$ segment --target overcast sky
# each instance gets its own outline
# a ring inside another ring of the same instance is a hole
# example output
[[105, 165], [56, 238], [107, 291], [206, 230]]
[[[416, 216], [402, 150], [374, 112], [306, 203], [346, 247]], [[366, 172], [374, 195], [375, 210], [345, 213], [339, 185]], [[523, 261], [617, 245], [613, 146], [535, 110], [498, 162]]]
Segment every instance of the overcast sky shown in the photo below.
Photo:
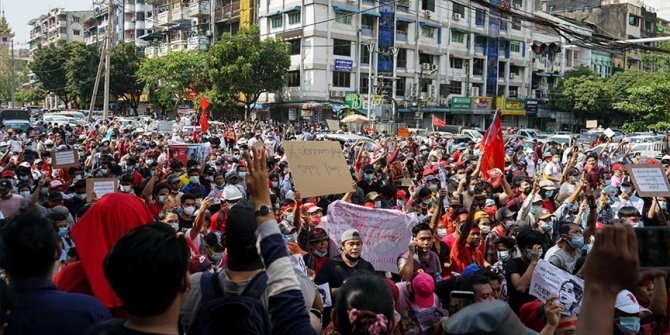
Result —
[[[93, 10], [93, 0], [0, 0], [11, 28], [15, 33], [15, 47], [20, 48], [25, 46], [29, 36], [29, 28], [27, 23], [30, 19], [38, 17], [43, 14], [46, 14], [49, 9], [57, 7], [61, 7], [67, 10]], [[666, 0], [645, 0], [645, 4], [658, 9], [658, 15], [664, 18], [670, 19], [670, 1]], [[99, 2], [104, 0], [95, 0]]]

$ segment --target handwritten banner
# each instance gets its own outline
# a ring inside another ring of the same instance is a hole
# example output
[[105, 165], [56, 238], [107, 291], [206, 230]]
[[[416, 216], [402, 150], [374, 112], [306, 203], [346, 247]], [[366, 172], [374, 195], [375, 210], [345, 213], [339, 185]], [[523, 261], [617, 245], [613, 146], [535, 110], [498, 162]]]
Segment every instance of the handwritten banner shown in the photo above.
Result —
[[530, 289], [529, 293], [545, 303], [551, 294], [559, 297], [556, 303], [560, 303], [563, 307], [563, 315], [577, 315], [579, 312], [584, 293], [584, 283], [582, 279], [567, 272], [559, 268], [544, 260], [540, 260], [536, 266], [531, 278]]
[[656, 165], [636, 164], [627, 166], [631, 179], [634, 184], [638, 196], [645, 197], [666, 197], [670, 196], [670, 185], [661, 165]]
[[106, 194], [115, 192], [117, 187], [118, 182], [118, 178], [86, 178], [86, 186], [87, 202], [91, 202], [93, 199], [93, 194], [94, 192], [97, 199], [102, 198]]
[[324, 195], [345, 193], [353, 190], [353, 180], [342, 151], [339, 142], [333, 141], [290, 141], [282, 143], [284, 148], [296, 189], [300, 193], [303, 198], [307, 198]]
[[338, 131], [340, 130], [339, 121], [335, 120], [331, 120], [329, 118], [326, 122], [329, 130], [334, 131]]
[[407, 250], [411, 236], [411, 229], [418, 221], [415, 213], [405, 214], [396, 210], [374, 209], [337, 200], [328, 206], [327, 220], [322, 223], [323, 228], [329, 232], [330, 238], [335, 242], [330, 245], [341, 246], [340, 236], [343, 232], [352, 228], [357, 229], [363, 238], [362, 257], [373, 265], [377, 271], [386, 271], [398, 274], [397, 258]]
[[52, 166], [55, 168], [64, 168], [75, 167], [79, 166], [79, 155], [78, 151], [69, 150], [67, 151], [56, 151], [51, 153]]

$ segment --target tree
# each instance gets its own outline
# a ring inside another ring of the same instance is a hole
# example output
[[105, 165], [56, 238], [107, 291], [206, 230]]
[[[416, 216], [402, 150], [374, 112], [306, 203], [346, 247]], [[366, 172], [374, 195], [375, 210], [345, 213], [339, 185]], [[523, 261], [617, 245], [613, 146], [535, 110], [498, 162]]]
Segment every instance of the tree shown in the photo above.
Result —
[[633, 87], [637, 87], [645, 84], [649, 82], [659, 80], [660, 74], [641, 71], [629, 70], [630, 71], [619, 72], [608, 78], [605, 83], [610, 95], [612, 98], [612, 103], [615, 104], [629, 99], [629, 95], [628, 90]]
[[664, 131], [670, 128], [670, 121], [668, 121], [670, 116], [670, 77], [666, 74], [658, 76], [658, 80], [650, 81], [630, 87], [627, 91], [628, 99], [615, 103], [614, 106], [617, 109], [633, 115], [634, 119], [633, 122], [627, 122], [623, 128], [628, 131], [640, 131], [645, 130]]
[[585, 76], [571, 76], [567, 79], [562, 80], [555, 91], [551, 95], [551, 105], [559, 111], [568, 112], [574, 111], [583, 122], [587, 115], [597, 115], [606, 111], [610, 108], [611, 102], [611, 97], [604, 84], [604, 80], [596, 75], [589, 75]]
[[177, 105], [186, 98], [189, 91], [202, 92], [208, 88], [205, 66], [204, 53], [195, 51], [197, 52], [171, 52], [162, 57], [146, 58], [141, 64], [138, 73], [139, 80], [145, 85], [147, 90], [151, 93], [149, 98], [152, 103], [156, 103], [166, 110], [174, 110]]
[[212, 84], [213, 94], [218, 97], [224, 97], [245, 105], [245, 114], [264, 92], [279, 92], [287, 83], [290, 58], [288, 47], [282, 40], [268, 38], [261, 41], [259, 29], [256, 25], [250, 27], [241, 27], [237, 34], [224, 33], [218, 42], [210, 47], [207, 60], [209, 79]]
[[73, 98], [67, 89], [66, 64], [69, 57], [69, 47], [62, 40], [48, 46], [38, 46], [33, 56], [33, 61], [28, 65], [32, 72], [38, 77], [43, 89], [58, 96], [65, 106], [69, 106]]
[[124, 100], [129, 103], [136, 115], [140, 100], [144, 86], [138, 75], [140, 67], [145, 58], [144, 53], [137, 51], [136, 44], [132, 43], [120, 43], [112, 50], [111, 61], [110, 94], [118, 99]]
[[[88, 108], [91, 100], [97, 71], [98, 64], [100, 60], [100, 49], [95, 45], [87, 45], [82, 42], [75, 42], [68, 45], [68, 57], [65, 63], [66, 73], [66, 89], [68, 93], [72, 98], [73, 104], [80, 108]], [[98, 96], [101, 96], [101, 88], [99, 87]]]
[[42, 89], [38, 87], [33, 87], [35, 88], [21, 89], [16, 92], [14, 96], [14, 100], [23, 104], [34, 104], [39, 101], [43, 100], [47, 93]]

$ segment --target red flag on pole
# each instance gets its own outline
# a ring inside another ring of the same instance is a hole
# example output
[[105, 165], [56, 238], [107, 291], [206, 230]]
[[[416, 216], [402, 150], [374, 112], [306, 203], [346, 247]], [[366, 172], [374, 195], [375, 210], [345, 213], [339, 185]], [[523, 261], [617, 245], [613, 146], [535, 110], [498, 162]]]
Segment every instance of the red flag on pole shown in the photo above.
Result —
[[204, 95], [201, 98], [200, 102], [200, 106], [203, 112], [202, 113], [199, 121], [201, 129], [203, 133], [207, 131], [209, 127], [208, 118], [208, 114], [207, 109], [209, 105], [209, 103]]
[[483, 137], [480, 147], [483, 156], [480, 169], [485, 179], [488, 179], [491, 169], [497, 168], [504, 172], [505, 164], [505, 159], [504, 142], [502, 128], [500, 121], [500, 112], [498, 109], [494, 116], [494, 120], [487, 130]]
[[433, 127], [438, 126], [446, 126], [446, 122], [442, 120], [438, 117], [436, 115], [432, 115], [432, 125]]

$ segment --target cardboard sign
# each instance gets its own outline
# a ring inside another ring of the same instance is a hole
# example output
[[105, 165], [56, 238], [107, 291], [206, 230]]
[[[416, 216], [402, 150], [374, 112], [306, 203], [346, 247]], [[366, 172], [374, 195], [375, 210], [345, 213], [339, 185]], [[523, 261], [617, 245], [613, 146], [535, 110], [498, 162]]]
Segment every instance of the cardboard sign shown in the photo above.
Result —
[[326, 120], [327, 125], [329, 130], [334, 131], [339, 131], [340, 129], [339, 122], [335, 120]]
[[51, 158], [53, 168], [67, 168], [72, 167], [79, 166], [79, 155], [78, 151], [74, 150], [70, 150], [66, 151], [55, 151], [51, 153]]
[[410, 137], [410, 133], [408, 128], [399, 128], [396, 135], [401, 138], [408, 138]]
[[609, 128], [607, 128], [604, 132], [605, 135], [610, 138], [614, 137], [615, 135], [614, 131], [613, 131]]
[[590, 128], [589, 129], [593, 128], [597, 128], [598, 126], [597, 120], [587, 120], [586, 123], [586, 128]]
[[550, 295], [559, 296], [555, 303], [560, 303], [563, 307], [562, 314], [574, 316], [579, 313], [584, 293], [584, 281], [580, 278], [569, 273], [559, 268], [544, 260], [540, 260], [534, 269], [531, 279], [529, 294], [536, 297], [542, 302], [546, 302]]
[[643, 197], [670, 197], [670, 184], [664, 171], [661, 165], [634, 164], [626, 166], [638, 196]]
[[318, 292], [321, 298], [323, 307], [332, 307], [332, 301], [330, 289], [329, 284], [330, 283], [326, 282], [320, 285], [316, 285], [317, 289]]
[[303, 198], [334, 194], [339, 194], [353, 191], [353, 180], [342, 150], [338, 141], [287, 141], [289, 142], [282, 142], [294, 182], [296, 190], [300, 193]]
[[386, 271], [394, 273], [398, 273], [397, 259], [402, 253], [406, 252], [411, 238], [411, 229], [418, 221], [416, 213], [406, 214], [398, 210], [374, 209], [337, 200], [328, 206], [327, 219], [321, 224], [325, 230], [329, 232], [330, 239], [335, 242], [330, 245], [341, 246], [341, 235], [344, 231], [353, 228], [358, 230], [362, 238], [362, 257], [371, 263], [377, 271]]
[[93, 199], [93, 193], [94, 191], [97, 199], [102, 198], [106, 194], [115, 192], [118, 186], [118, 178], [86, 178], [86, 186], [87, 202], [91, 202]]

